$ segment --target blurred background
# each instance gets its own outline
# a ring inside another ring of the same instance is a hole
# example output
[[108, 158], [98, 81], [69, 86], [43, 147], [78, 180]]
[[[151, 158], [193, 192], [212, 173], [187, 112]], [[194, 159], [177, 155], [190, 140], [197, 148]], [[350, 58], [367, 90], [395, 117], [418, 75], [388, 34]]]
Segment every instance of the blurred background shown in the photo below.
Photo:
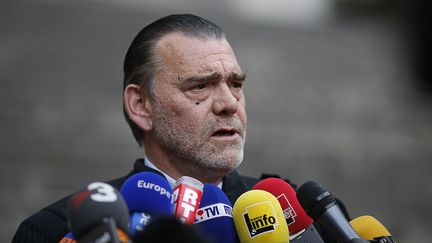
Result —
[[243, 174], [257, 177], [262, 173], [276, 173], [300, 185], [310, 178], [318, 181], [337, 197], [343, 199], [353, 218], [370, 213], [384, 224], [399, 242], [426, 242], [432, 238], [432, 184], [430, 180], [432, 169], [432, 124], [431, 41], [430, 17], [432, 12], [430, 1], [352, 0], [161, 0], [155, 1], [133, 0], [1, 0], [0, 8], [0, 242], [9, 242], [20, 222], [43, 207], [93, 181], [104, 181], [128, 174], [136, 157], [143, 157], [143, 152], [137, 145], [122, 115], [122, 62], [129, 44], [141, 28], [160, 17], [174, 13], [193, 13], [214, 21], [225, 31], [248, 78], [245, 88], [248, 114], [248, 137], [244, 162], [238, 170]]

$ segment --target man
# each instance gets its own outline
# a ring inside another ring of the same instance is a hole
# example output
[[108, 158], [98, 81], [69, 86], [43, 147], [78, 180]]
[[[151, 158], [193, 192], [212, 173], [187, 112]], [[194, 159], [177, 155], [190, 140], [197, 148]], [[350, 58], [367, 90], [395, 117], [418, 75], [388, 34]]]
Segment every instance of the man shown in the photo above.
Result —
[[143, 43], [146, 36], [146, 29], [138, 35], [128, 52], [125, 62], [125, 76], [124, 107], [137, 141], [144, 146], [147, 158], [170, 178], [176, 179], [183, 175], [188, 175], [205, 182], [218, 184], [226, 174], [238, 166], [242, 162], [246, 128], [245, 100], [242, 87], [245, 77], [228, 42], [219, 28], [214, 24], [190, 15], [178, 17], [176, 24], [181, 29], [160, 34], [158, 39], [149, 44], [149, 53], [145, 53], [150, 59], [147, 65], [135, 61], [147, 51]]
[[[144, 147], [146, 157], [136, 161], [133, 169], [127, 176], [108, 182], [118, 189], [130, 175], [143, 171], [150, 171], [163, 174], [172, 186], [179, 177], [187, 175], [206, 183], [212, 183], [220, 186], [232, 202], [255, 184], [256, 180], [239, 176], [234, 169], [242, 162], [246, 131], [246, 116], [243, 86], [246, 77], [239, 65], [232, 49], [220, 28], [212, 22], [197, 16], [185, 14], [164, 17], [145, 27], [135, 38], [126, 55], [124, 65], [124, 114], [138, 143]], [[68, 231], [65, 210], [69, 196], [43, 209], [21, 223], [12, 242], [58, 242]]]
[[[243, 85], [246, 77], [238, 63], [233, 51], [221, 29], [213, 23], [198, 16], [186, 14], [167, 16], [156, 21], [146, 27], [135, 37], [126, 55], [124, 65], [124, 113], [136, 140], [145, 149], [145, 158], [136, 160], [132, 171], [126, 176], [107, 182], [118, 189], [128, 177], [138, 172], [147, 171], [163, 174], [173, 188], [176, 179], [184, 175], [191, 176], [205, 183], [212, 183], [220, 186], [232, 203], [243, 193], [248, 190], [256, 183], [257, 179], [240, 176], [234, 169], [243, 161], [243, 151], [246, 134], [246, 123], [245, 98], [243, 92]], [[57, 242], [69, 232], [65, 212], [69, 196], [50, 205], [22, 222], [11, 242]]]

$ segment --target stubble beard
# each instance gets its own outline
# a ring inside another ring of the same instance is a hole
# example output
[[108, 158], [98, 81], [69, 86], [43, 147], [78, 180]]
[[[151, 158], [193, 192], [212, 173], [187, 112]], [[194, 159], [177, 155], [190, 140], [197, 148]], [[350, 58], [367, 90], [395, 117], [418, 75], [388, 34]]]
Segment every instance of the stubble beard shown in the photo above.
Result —
[[[218, 118], [208, 119], [202, 129], [198, 130], [199, 128], [193, 120], [185, 121], [173, 112], [166, 109], [158, 101], [154, 101], [154, 114], [154, 126], [155, 136], [159, 145], [173, 156], [200, 169], [209, 170], [207, 169], [230, 171], [234, 169], [240, 165], [244, 156], [244, 146], [246, 135], [246, 130], [239, 119], [234, 117], [228, 118]], [[233, 127], [242, 132], [242, 139], [228, 142], [212, 141], [210, 137], [215, 130], [224, 126]]]

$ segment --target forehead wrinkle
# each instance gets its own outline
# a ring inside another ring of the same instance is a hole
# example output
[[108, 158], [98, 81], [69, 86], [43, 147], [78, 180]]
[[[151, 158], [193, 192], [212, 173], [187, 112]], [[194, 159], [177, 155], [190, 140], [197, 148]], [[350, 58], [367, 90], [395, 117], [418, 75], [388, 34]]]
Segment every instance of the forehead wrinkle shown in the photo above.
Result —
[[[246, 78], [238, 65], [237, 61], [233, 52], [226, 40], [200, 40], [196, 43], [197, 39], [188, 37], [178, 33], [171, 33], [164, 37], [156, 44], [160, 54], [158, 60], [159, 71], [164, 70], [170, 79], [177, 80], [183, 79], [193, 82], [201, 80], [235, 80], [242, 81]], [[218, 51], [208, 53], [208, 48], [203, 50], [194, 48], [198, 45], [203, 44], [207, 42], [212, 46], [216, 45], [215, 50]], [[188, 73], [191, 75], [188, 79]]]

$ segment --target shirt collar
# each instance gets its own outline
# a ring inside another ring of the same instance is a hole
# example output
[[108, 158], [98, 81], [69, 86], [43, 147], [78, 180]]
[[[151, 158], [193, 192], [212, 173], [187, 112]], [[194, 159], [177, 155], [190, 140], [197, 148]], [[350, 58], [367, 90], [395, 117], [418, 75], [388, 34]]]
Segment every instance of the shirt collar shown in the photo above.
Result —
[[168, 182], [172, 189], [173, 188], [174, 190], [176, 180], [158, 168], [149, 160], [147, 156], [145, 156], [144, 160], [144, 164], [147, 166], [160, 172], [164, 175]]
[[[172, 188], [174, 189], [176, 181], [175, 179], [171, 177], [167, 174], [158, 168], [149, 160], [147, 156], [145, 156], [144, 159], [144, 165], [145, 165], [151, 168], [160, 172], [164, 175], [168, 182], [171, 187]], [[223, 181], [221, 181], [217, 186], [221, 189], [222, 189], [223, 183]]]

